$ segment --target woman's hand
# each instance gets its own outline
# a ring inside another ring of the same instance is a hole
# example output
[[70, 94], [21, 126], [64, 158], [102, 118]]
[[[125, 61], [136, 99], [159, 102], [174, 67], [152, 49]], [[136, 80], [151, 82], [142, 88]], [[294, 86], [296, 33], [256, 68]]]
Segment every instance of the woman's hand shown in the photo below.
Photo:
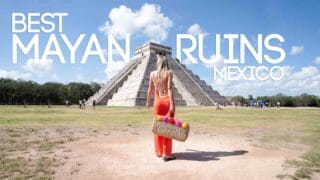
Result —
[[170, 106], [169, 110], [171, 114], [172, 113], [175, 113], [175, 105], [171, 103]]
[[150, 106], [148, 100], [146, 103], [146, 107], [148, 110]]

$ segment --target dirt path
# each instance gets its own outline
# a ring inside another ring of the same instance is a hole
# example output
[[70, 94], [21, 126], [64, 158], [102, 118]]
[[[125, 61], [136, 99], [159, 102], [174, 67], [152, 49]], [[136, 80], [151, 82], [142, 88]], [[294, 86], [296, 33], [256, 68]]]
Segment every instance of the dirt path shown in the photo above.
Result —
[[71, 149], [64, 155], [66, 158], [66, 163], [62, 166], [57, 167], [55, 177], [58, 179], [129, 179], [135, 178], [140, 179], [149, 179], [153, 178], [162, 179], [177, 179], [175, 178], [197, 179], [277, 179], [277, 175], [285, 173], [292, 172], [292, 170], [287, 170], [282, 166], [286, 159], [296, 158], [303, 152], [299, 151], [286, 149], [268, 150], [255, 146], [253, 141], [246, 137], [231, 134], [227, 135], [223, 133], [215, 133], [197, 134], [191, 133], [189, 139], [184, 143], [174, 141], [173, 147], [177, 160], [164, 163], [162, 159], [155, 156], [152, 138], [152, 133], [146, 129], [134, 129], [132, 130], [116, 130], [103, 133], [99, 132], [94, 136], [89, 137], [73, 142], [66, 144], [66, 149]]

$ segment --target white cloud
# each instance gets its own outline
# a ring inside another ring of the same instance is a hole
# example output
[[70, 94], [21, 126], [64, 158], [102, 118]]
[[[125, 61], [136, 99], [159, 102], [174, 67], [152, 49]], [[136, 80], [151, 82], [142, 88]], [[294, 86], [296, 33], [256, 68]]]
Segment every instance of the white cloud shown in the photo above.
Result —
[[23, 69], [24, 69], [31, 72], [32, 73], [38, 74], [42, 74], [49, 73], [52, 69], [53, 65], [53, 61], [51, 59], [41, 60], [28, 59], [26, 63], [24, 64]]
[[215, 67], [220, 68], [224, 66], [225, 65], [224, 62], [224, 56], [220, 55], [218, 56], [214, 54], [210, 57], [210, 61], [214, 62], [209, 64], [202, 63], [204, 64], [206, 68], [211, 68], [211, 69]]
[[263, 81], [256, 80], [250, 81], [243, 80], [235, 81], [227, 81], [220, 78], [212, 82], [213, 89], [217, 89], [221, 94], [229, 96], [240, 95], [246, 96], [250, 94], [255, 96], [268, 95], [274, 95], [278, 93], [283, 93], [289, 95], [298, 95], [303, 93], [307, 93], [311, 94], [320, 95], [320, 69], [314, 66], [310, 66], [304, 67], [295, 71], [293, 67], [289, 66], [284, 66], [284, 76], [282, 80], [276, 81], [268, 79], [269, 80]]
[[105, 70], [105, 72], [107, 80], [109, 80], [117, 74], [126, 64], [124, 61], [108, 61], [108, 64]]
[[[113, 47], [112, 53], [113, 59], [117, 60], [121, 60], [119, 59], [123, 60], [123, 59], [119, 52], [114, 48]], [[107, 60], [108, 58], [108, 50], [106, 49], [102, 49], [104, 55]]]
[[76, 77], [77, 81], [79, 81], [84, 82], [85, 80], [84, 76], [85, 77], [82, 73], [77, 73], [75, 77]]
[[208, 33], [204, 32], [204, 31], [200, 26], [199, 24], [194, 24], [190, 26], [187, 31], [188, 34], [193, 34], [191, 35], [198, 36], [200, 34], [208, 35], [206, 34]]
[[[199, 60], [199, 64], [200, 63], [206, 67], [206, 68], [210, 68], [210, 69], [214, 67], [214, 66], [219, 67], [223, 66], [224, 64], [223, 59], [224, 61], [224, 56], [220, 55], [221, 56], [217, 56], [214, 54], [207, 60], [213, 63], [207, 64], [209, 63], [203, 63], [203, 62]], [[188, 66], [189, 66], [193, 65], [192, 61], [188, 58], [186, 58], [182, 63]]]
[[172, 28], [173, 22], [169, 18], [162, 13], [159, 5], [145, 3], [140, 9], [135, 11], [129, 8], [124, 5], [119, 6], [118, 8], [114, 8], [110, 11], [109, 16], [109, 20], [105, 22], [105, 24], [98, 29], [106, 34], [111, 34], [118, 38], [124, 38], [126, 34], [141, 34], [152, 40], [159, 41], [164, 41], [167, 37], [168, 31], [171, 26]]
[[319, 72], [318, 68], [314, 66], [307, 66], [309, 67], [305, 67], [301, 68], [301, 70], [292, 74], [290, 77], [290, 79], [298, 80], [302, 80], [306, 78], [313, 77], [311, 76], [315, 76], [320, 73]]
[[292, 55], [296, 55], [302, 53], [304, 49], [304, 46], [292, 46], [291, 49], [290, 54]]
[[316, 64], [320, 64], [320, 56], [319, 56], [315, 58], [314, 63]]
[[188, 58], [186, 58], [182, 63], [188, 66], [189, 66], [193, 64], [192, 61]]
[[59, 78], [57, 74], [55, 73], [54, 72], [51, 76], [52, 79], [55, 80], [59, 80]]
[[32, 74], [28, 72], [24, 73], [19, 72], [14, 70], [13, 71], [1, 70], [0, 68], [0, 78], [8, 78], [16, 80], [19, 79], [26, 79], [30, 78]]

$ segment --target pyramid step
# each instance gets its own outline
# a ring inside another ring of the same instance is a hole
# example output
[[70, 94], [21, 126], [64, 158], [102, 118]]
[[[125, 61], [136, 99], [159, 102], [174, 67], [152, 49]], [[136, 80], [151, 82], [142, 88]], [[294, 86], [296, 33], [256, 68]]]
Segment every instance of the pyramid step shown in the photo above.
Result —
[[187, 90], [191, 95], [196, 100], [198, 104], [209, 105], [214, 105], [214, 101], [211, 98], [203, 88], [203, 84], [202, 86], [200, 85], [198, 80], [197, 79], [190, 70], [184, 68], [184, 66], [178, 62], [177, 62], [172, 59], [171, 60], [170, 66], [174, 73], [178, 78], [184, 85]]
[[141, 60], [142, 59], [135, 59], [125, 66], [117, 75], [112, 78], [95, 94], [92, 97], [91, 96], [87, 102], [88, 105], [91, 105], [93, 100], [96, 100], [97, 104], [106, 104], [107, 101], [111, 98], [113, 93], [118, 90], [118, 89], [123, 83], [123, 82], [127, 80], [127, 76], [131, 74], [134, 69], [140, 64]]
[[191, 70], [187, 69], [188, 68], [184, 65], [181, 66], [186, 69], [186, 70], [189, 74], [200, 87], [201, 85], [201, 87], [209, 97], [213, 100], [219, 102], [223, 102], [221, 101], [225, 102], [226, 100], [226, 98], [222, 96], [216, 91], [213, 90], [212, 86], [208, 86], [204, 80], [201, 80], [199, 76], [194, 74]]
[[148, 61], [144, 60], [143, 60], [135, 70], [133, 70], [132, 74], [128, 76], [128, 78], [119, 89], [117, 92], [112, 95], [112, 97], [107, 103], [108, 106], [116, 106], [120, 104], [123, 104], [129, 106], [134, 106], [135, 104], [136, 95], [139, 90], [140, 86], [140, 82], [141, 82], [147, 67]]

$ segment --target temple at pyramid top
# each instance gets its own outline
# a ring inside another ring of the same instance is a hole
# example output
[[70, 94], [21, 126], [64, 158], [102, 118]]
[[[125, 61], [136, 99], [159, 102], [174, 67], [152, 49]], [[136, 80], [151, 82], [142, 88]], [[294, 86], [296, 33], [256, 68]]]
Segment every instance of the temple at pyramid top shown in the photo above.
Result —
[[[149, 81], [150, 72], [156, 69], [157, 53], [167, 57], [169, 66], [173, 73], [173, 94], [176, 105], [185, 106], [198, 106], [202, 105], [207, 106], [212, 106], [218, 103], [226, 103], [226, 97], [222, 96], [210, 86], [207, 85], [205, 81], [200, 79], [198, 75], [196, 75], [183, 64], [182, 64], [176, 59], [172, 57], [172, 51], [170, 47], [150, 42], [141, 46], [136, 48], [133, 60], [132, 60], [99, 90], [98, 92], [88, 99], [87, 104], [91, 105], [94, 99], [98, 105], [119, 106], [145, 106]], [[153, 96], [151, 100], [153, 101]]]
[[150, 55], [152, 53], [160, 54], [165, 55], [172, 55], [172, 52], [171, 48], [166, 46], [154, 43], [152, 42], [150, 42], [148, 43], [136, 48], [135, 53], [135, 55]]

